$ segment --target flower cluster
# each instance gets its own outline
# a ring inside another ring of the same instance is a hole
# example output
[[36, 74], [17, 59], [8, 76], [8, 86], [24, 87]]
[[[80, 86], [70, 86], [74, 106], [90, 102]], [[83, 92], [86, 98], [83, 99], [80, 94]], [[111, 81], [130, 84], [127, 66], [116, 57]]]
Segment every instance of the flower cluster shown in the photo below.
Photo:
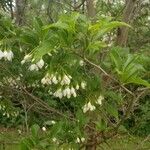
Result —
[[20, 82], [20, 77], [15, 78], [15, 79], [11, 77], [4, 77], [3, 79], [4, 83], [11, 85], [9, 86], [14, 86], [15, 88], [19, 88], [18, 84], [17, 83], [19, 80]]
[[85, 142], [85, 138], [83, 137], [79, 138], [78, 136], [75, 142], [78, 143], [80, 143]]
[[97, 108], [95, 106], [90, 103], [92, 102], [89, 102], [85, 104], [82, 108], [84, 113], [86, 113], [88, 111], [93, 111]]
[[10, 110], [8, 111], [6, 106], [4, 104], [0, 104], [0, 112], [1, 112], [3, 116], [8, 117], [6, 118], [15, 117], [15, 118], [20, 114], [18, 113], [20, 112], [16, 111], [11, 110], [10, 112]]
[[68, 87], [70, 86], [66, 87], [66, 88], [62, 90], [61, 88], [56, 91], [53, 95], [56, 97], [60, 98], [61, 99], [63, 97], [67, 97], [68, 99], [72, 97], [70, 96], [76, 97], [77, 96], [76, 91], [76, 90], [73, 86], [70, 88]]
[[23, 60], [21, 62], [22, 66], [26, 61], [27, 63], [30, 59], [31, 61], [32, 55], [28, 55], [30, 54], [26, 55], [25, 55]]
[[12, 51], [6, 51], [2, 52], [0, 49], [0, 59], [4, 58], [5, 59], [9, 61], [13, 61], [12, 60], [14, 56]]
[[[31, 66], [29, 68], [30, 71], [35, 71], [33, 70], [37, 71], [42, 68], [43, 68], [44, 64], [44, 63], [43, 59], [40, 59], [37, 63], [33, 64], [31, 64]], [[25, 56], [24, 58], [21, 62], [22, 65], [27, 62], [31, 60], [32, 56], [33, 55], [28, 55], [30, 54], [26, 55]]]
[[58, 88], [54, 93], [50, 92], [51, 94], [52, 95], [61, 99], [64, 97], [67, 97], [68, 99], [72, 97], [70, 96], [77, 97], [77, 89], [78, 91], [81, 86], [82, 89], [85, 89], [86, 85], [86, 82], [82, 81], [80, 87], [78, 83], [77, 85], [76, 83], [76, 86], [69, 85], [71, 84], [72, 76], [70, 75], [65, 74], [62, 76], [60, 76], [57, 72], [53, 74], [49, 74], [47, 73], [43, 79], [42, 77], [41, 83], [44, 85], [50, 85], [54, 84], [55, 85], [59, 84], [61, 87]]
[[64, 74], [64, 76], [62, 77], [59, 75], [58, 77], [57, 73], [53, 74], [51, 74], [51, 75], [47, 73], [45, 77], [41, 80], [41, 83], [44, 85], [48, 85], [61, 83], [59, 84], [64, 85], [69, 85], [71, 81], [72, 77], [69, 75]]
[[44, 64], [44, 63], [43, 59], [40, 59], [36, 64], [32, 64], [29, 68], [30, 71], [35, 71], [33, 70], [37, 71], [42, 68], [43, 68]]

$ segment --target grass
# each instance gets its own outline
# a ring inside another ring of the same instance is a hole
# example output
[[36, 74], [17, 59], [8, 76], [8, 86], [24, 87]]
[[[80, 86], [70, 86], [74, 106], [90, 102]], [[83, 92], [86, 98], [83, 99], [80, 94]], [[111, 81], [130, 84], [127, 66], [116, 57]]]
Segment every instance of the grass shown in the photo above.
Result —
[[18, 142], [20, 138], [22, 138], [21, 134], [20, 136], [16, 131], [1, 131], [0, 134], [0, 150], [19, 150], [19, 143]]
[[135, 137], [127, 135], [123, 136], [121, 136], [114, 139], [111, 139], [107, 141], [107, 145], [106, 143], [102, 145], [101, 144], [100, 150], [150, 150], [150, 137], [144, 137], [146, 138], [139, 137]]
[[[125, 135], [123, 136], [119, 136], [113, 139], [108, 140], [107, 143], [102, 144], [98, 150], [150, 150], [150, 137], [144, 138], [140, 137], [136, 137]], [[15, 129], [14, 131], [10, 131], [0, 132], [0, 150], [19, 150], [19, 141], [23, 136], [24, 135], [20, 135]], [[5, 144], [2, 144], [3, 143]]]

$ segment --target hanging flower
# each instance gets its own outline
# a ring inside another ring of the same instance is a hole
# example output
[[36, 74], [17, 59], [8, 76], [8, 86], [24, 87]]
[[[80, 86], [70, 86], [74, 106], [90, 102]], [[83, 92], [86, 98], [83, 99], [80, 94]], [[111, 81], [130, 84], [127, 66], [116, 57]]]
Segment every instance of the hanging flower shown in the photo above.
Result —
[[88, 111], [93, 111], [97, 108], [89, 102], [82, 107], [84, 108], [82, 108], [84, 113], [86, 113]]
[[69, 80], [73, 77], [65, 75], [64, 76], [61, 82], [61, 85], [69, 85], [71, 81]]
[[12, 51], [4, 51], [3, 55], [4, 53], [4, 56], [2, 56], [8, 60], [8, 61], [12, 61], [12, 60], [14, 56]]
[[42, 58], [41, 60], [39, 60], [36, 64], [40, 69], [44, 66], [44, 62]]
[[80, 66], [83, 66], [84, 65], [84, 61], [82, 60], [80, 60], [79, 63]]
[[75, 89], [72, 87], [71, 86], [70, 93], [71, 94], [75, 97], [77, 96]]
[[97, 100], [96, 103], [100, 105], [102, 105], [102, 100], [104, 100], [104, 97], [101, 95], [100, 95]]
[[82, 81], [81, 84], [81, 88], [84, 89], [85, 89], [86, 85], [86, 82]]
[[46, 127], [42, 127], [42, 130], [45, 131], [46, 131]]
[[58, 81], [55, 75], [52, 79], [52, 81], [54, 84], [58, 84]]
[[30, 71], [35, 71], [33, 70], [37, 71], [39, 70], [39, 69], [36, 64], [32, 64], [29, 68]]
[[27, 61], [31, 59], [32, 57], [32, 55], [28, 55], [30, 54], [26, 55], [25, 54], [24, 60]]

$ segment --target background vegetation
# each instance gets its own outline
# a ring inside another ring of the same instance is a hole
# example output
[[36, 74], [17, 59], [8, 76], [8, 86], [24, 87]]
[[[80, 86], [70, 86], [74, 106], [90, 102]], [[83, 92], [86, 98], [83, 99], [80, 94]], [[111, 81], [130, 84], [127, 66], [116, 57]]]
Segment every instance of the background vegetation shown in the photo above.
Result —
[[34, 149], [38, 150], [59, 149], [84, 149], [88, 150], [103, 149], [119, 149], [123, 146], [126, 149], [149, 149], [150, 137], [150, 51], [150, 14], [149, 10], [150, 2], [147, 0], [47, 0], [1, 0], [0, 3], [0, 119], [0, 148], [5, 149], [14, 149], [29, 150]]

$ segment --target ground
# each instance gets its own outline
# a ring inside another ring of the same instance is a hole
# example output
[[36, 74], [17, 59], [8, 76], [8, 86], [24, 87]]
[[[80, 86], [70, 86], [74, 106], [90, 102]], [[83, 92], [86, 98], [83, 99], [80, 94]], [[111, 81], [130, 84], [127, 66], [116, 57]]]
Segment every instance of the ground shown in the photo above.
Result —
[[[121, 135], [123, 136], [118, 136], [113, 139], [109, 139], [111, 140], [107, 141], [107, 145], [106, 143], [102, 144], [98, 150], [150, 150], [150, 136], [148, 137], [137, 137], [129, 135]], [[0, 150], [19, 150], [19, 140], [25, 135], [19, 133], [18, 130], [14, 129], [7, 129], [1, 128], [0, 131]]]

